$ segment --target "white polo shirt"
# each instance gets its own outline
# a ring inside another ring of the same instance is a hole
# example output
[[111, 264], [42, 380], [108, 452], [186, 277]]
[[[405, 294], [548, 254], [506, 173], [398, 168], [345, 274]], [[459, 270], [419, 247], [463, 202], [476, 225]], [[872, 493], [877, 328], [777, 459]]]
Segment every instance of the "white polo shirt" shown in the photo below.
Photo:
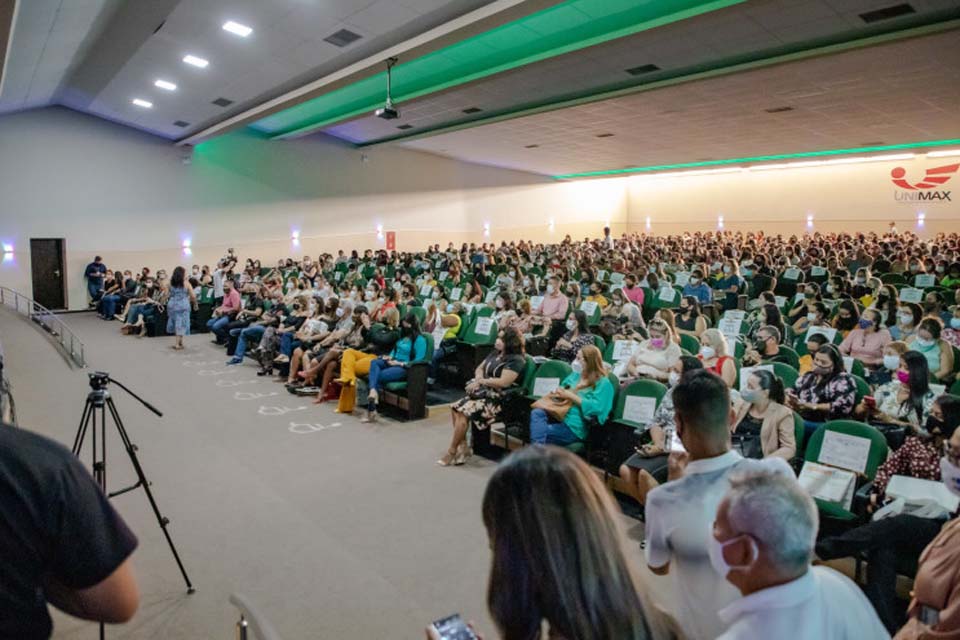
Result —
[[789, 638], [793, 640], [878, 640], [891, 638], [871, 604], [857, 585], [839, 572], [823, 566], [816, 566], [800, 577], [788, 583], [756, 592], [735, 601], [719, 612], [720, 617], [730, 628], [717, 640], [767, 640], [773, 638]]
[[716, 613], [740, 597], [739, 591], [713, 570], [708, 557], [708, 540], [719, 504], [729, 488], [728, 476], [732, 472], [748, 471], [754, 464], [795, 477], [784, 459], [747, 460], [731, 449], [721, 456], [689, 462], [682, 478], [657, 487], [648, 494], [645, 512], [646, 561], [650, 567], [660, 567], [670, 563], [669, 574], [674, 582], [677, 600], [671, 613], [689, 640], [713, 640], [726, 630], [727, 626]]

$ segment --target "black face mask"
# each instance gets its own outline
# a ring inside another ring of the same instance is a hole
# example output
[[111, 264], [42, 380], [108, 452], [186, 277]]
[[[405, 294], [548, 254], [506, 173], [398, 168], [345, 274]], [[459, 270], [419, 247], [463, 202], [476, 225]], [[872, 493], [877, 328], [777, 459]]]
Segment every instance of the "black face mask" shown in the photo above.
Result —
[[944, 426], [944, 421], [939, 419], [932, 415], [929, 415], [924, 425], [927, 432], [932, 435], [937, 435], [942, 434], [942, 430]]
[[933, 302], [925, 302], [923, 306], [924, 313], [929, 313], [935, 311], [937, 308], [937, 303]]

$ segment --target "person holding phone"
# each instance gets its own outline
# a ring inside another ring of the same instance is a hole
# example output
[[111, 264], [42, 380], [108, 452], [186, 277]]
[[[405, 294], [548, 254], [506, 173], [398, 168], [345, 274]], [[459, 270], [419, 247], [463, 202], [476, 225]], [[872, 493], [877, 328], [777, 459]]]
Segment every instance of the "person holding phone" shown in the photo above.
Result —
[[612, 408], [615, 393], [613, 386], [607, 377], [599, 349], [592, 344], [582, 348], [577, 354], [572, 365], [573, 371], [561, 382], [561, 386], [550, 394], [555, 400], [571, 404], [569, 410], [562, 420], [558, 420], [544, 409], [536, 408], [530, 413], [530, 435], [532, 444], [555, 444], [563, 446], [586, 440], [589, 420], [595, 419], [601, 424], [605, 422]]
[[[678, 637], [670, 620], [652, 606], [625, 553], [625, 541], [618, 524], [620, 513], [611, 495], [586, 463], [570, 452], [557, 447], [530, 446], [512, 454], [501, 463], [489, 481], [483, 499], [482, 512], [492, 555], [487, 605], [500, 637], [506, 640], [527, 640], [540, 637], [569, 640], [662, 640]], [[430, 640], [467, 639], [478, 636], [460, 620], [445, 618], [429, 626], [425, 635]], [[544, 624], [550, 629], [547, 637], [539, 635]]]
[[852, 376], [846, 372], [841, 355], [835, 346], [826, 344], [819, 348], [813, 358], [813, 369], [799, 378], [791, 391], [787, 393], [787, 405], [801, 415], [805, 424], [805, 440], [825, 422], [829, 420], [844, 419], [852, 417], [855, 407], [856, 393], [856, 383]]

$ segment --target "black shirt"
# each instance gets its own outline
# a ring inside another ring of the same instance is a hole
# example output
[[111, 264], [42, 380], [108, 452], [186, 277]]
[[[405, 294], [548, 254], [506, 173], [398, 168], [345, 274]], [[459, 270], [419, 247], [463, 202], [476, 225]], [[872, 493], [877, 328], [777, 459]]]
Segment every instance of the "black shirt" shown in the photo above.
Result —
[[90, 262], [85, 269], [85, 277], [92, 282], [101, 282], [106, 272], [106, 267], [104, 263]]
[[114, 572], [137, 546], [137, 540], [83, 466], [67, 449], [51, 440], [23, 430], [0, 424], [0, 638], [30, 640], [50, 637], [52, 625], [42, 587], [44, 576], [50, 576], [69, 588], [82, 589], [96, 585]]

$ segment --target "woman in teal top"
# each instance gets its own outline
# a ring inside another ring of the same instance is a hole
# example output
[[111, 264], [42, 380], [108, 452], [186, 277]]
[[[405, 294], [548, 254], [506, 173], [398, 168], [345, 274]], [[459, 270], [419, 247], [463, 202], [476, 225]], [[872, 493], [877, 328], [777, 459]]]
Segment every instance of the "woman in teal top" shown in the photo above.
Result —
[[952, 380], [952, 374], [954, 366], [952, 346], [941, 338], [943, 323], [937, 318], [928, 317], [923, 319], [919, 324], [915, 335], [907, 341], [908, 347], [912, 350], [918, 351], [926, 358], [930, 372], [941, 383], [949, 385]]
[[573, 403], [563, 421], [558, 421], [543, 409], [534, 409], [531, 414], [530, 422], [531, 442], [541, 444], [554, 444], [562, 446], [585, 440], [587, 436], [587, 420], [595, 418], [601, 423], [605, 422], [612, 408], [615, 392], [613, 386], [607, 378], [600, 351], [596, 346], [587, 345], [580, 350], [573, 363], [574, 372], [565, 378], [558, 389], [551, 393], [552, 397], [558, 400], [567, 400]]
[[412, 362], [423, 361], [426, 354], [427, 341], [420, 332], [419, 322], [415, 314], [409, 313], [401, 322], [400, 328], [401, 336], [388, 356], [377, 358], [371, 361], [368, 377], [368, 384], [369, 390], [367, 412], [361, 419], [362, 422], [374, 422], [377, 418], [377, 405], [380, 391], [385, 383], [403, 380], [407, 377], [408, 366]]

